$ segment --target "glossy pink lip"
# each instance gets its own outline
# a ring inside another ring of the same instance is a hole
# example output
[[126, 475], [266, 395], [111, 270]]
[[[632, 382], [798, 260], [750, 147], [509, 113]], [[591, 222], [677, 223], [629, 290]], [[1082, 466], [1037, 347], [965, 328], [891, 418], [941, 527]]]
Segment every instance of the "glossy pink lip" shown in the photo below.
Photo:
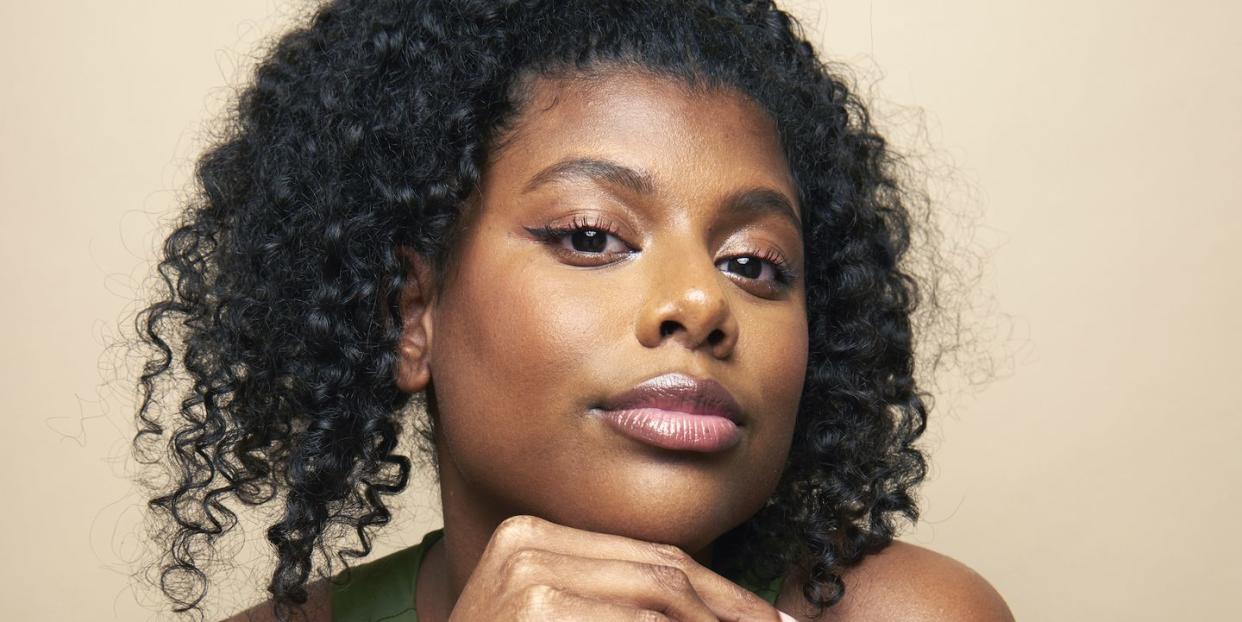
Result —
[[741, 436], [742, 411], [729, 392], [713, 379], [698, 379], [682, 374], [665, 374], [648, 380], [627, 391], [608, 399], [598, 413], [611, 427], [625, 435], [650, 445], [667, 449], [704, 452], [722, 451], [736, 445]]

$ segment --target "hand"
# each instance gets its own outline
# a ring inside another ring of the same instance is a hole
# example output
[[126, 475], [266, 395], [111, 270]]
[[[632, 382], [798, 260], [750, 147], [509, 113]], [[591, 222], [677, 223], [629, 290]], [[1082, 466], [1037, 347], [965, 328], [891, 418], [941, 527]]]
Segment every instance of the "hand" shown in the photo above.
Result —
[[682, 622], [755, 621], [780, 621], [779, 612], [760, 597], [706, 569], [678, 547], [571, 528], [531, 516], [516, 516], [503, 521], [493, 534], [475, 570], [469, 578], [449, 618], [450, 622], [467, 622], [505, 620], [590, 620], [594, 621], [675, 620]]

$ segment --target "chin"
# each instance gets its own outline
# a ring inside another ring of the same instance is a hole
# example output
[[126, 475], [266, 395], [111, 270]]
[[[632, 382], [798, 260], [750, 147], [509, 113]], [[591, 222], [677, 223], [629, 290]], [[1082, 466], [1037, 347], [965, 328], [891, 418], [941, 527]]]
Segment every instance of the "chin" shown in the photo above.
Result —
[[[593, 486], [588, 492], [562, 496], [546, 519], [580, 529], [623, 536], [640, 540], [674, 545], [691, 553], [704, 549], [722, 534], [744, 521], [759, 510], [767, 496], [755, 499], [727, 488], [729, 480], [703, 481], [703, 477], [695, 477], [671, 473], [665, 465], [657, 476], [622, 478], [612, 477], [607, 487]], [[574, 496], [572, 501], [565, 496]]]

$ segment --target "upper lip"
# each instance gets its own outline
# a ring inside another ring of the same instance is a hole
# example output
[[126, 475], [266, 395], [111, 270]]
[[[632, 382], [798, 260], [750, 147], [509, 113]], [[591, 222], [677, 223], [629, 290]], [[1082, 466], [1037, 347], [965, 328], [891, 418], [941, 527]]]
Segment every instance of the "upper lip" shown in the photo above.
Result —
[[731, 394], [717, 381], [710, 379], [701, 379], [681, 373], [670, 373], [651, 378], [624, 392], [614, 395], [605, 402], [603, 408], [607, 410], [623, 410], [643, 408], [655, 408], [701, 415], [712, 415], [726, 417], [738, 424], [742, 424], [742, 410]]

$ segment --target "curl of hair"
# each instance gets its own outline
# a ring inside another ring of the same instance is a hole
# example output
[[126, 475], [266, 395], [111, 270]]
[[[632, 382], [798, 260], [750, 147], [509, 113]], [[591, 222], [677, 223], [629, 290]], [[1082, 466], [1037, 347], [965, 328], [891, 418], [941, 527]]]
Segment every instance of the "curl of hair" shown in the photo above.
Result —
[[[873, 130], [864, 105], [819, 59], [790, 16], [764, 0], [336, 0], [319, 6], [309, 22], [279, 39], [242, 93], [220, 139], [197, 163], [197, 194], [164, 244], [158, 272], [165, 290], [137, 319], [141, 340], [153, 350], [141, 375], [135, 452], [146, 462], [171, 465], [174, 477], [148, 504], [168, 525], [158, 583], [177, 611], [199, 610], [208, 587], [201, 563], [215, 541], [238, 521], [225, 500], [256, 506], [282, 495], [283, 516], [266, 531], [278, 560], [268, 588], [280, 620], [305, 601], [316, 550], [331, 568], [325, 535], [335, 525], [354, 530], [362, 548], [336, 551], [344, 565], [372, 550], [368, 531], [391, 520], [383, 498], [406, 488], [411, 460], [396, 453], [401, 411], [410, 397], [394, 386], [395, 347], [401, 327], [397, 295], [408, 275], [397, 250], [404, 245], [432, 258], [441, 278], [450, 262], [461, 207], [478, 183], [486, 156], [521, 105], [525, 76], [587, 72], [617, 66], [653, 72], [701, 89], [732, 88], [761, 104], [776, 120], [804, 208], [809, 361], [790, 459], [777, 490], [757, 514], [716, 541], [721, 566], [768, 579], [802, 562], [810, 573], [803, 595], [818, 607], [830, 607], [843, 596], [842, 571], [891, 542], [898, 520], [918, 515], [912, 492], [926, 474], [925, 458], [914, 444], [925, 428], [927, 408], [915, 381], [911, 315], [920, 301], [917, 283], [901, 266], [910, 241], [911, 219], [886, 141]], [[172, 385], [181, 399], [169, 423], [159, 407]]]

